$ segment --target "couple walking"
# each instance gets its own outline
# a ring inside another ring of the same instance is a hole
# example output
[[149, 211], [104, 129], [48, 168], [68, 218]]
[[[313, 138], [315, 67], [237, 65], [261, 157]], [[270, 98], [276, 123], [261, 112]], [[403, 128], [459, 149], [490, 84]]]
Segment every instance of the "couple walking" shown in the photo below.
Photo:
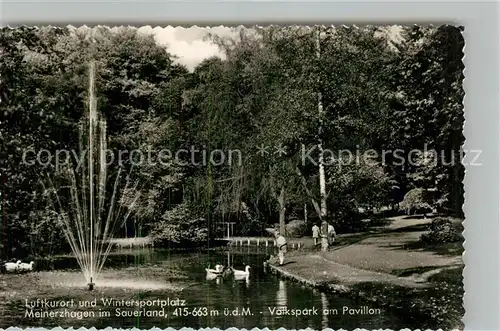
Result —
[[325, 220], [321, 222], [321, 228], [316, 223], [312, 228], [314, 243], [317, 247], [319, 238], [321, 238], [321, 247], [322, 251], [327, 251], [329, 246], [333, 244], [336, 234], [334, 227]]

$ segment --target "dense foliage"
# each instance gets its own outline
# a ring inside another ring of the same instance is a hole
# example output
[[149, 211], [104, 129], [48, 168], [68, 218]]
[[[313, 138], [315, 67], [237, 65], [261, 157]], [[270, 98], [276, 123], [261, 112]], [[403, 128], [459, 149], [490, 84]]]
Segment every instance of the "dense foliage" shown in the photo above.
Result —
[[462, 240], [461, 234], [453, 224], [452, 220], [445, 218], [439, 217], [434, 219], [430, 225], [429, 232], [422, 234], [420, 238], [420, 241], [426, 244], [437, 244], [457, 242]]
[[151, 234], [157, 244], [181, 246], [185, 245], [200, 244], [204, 244], [208, 238], [208, 231], [207, 224], [204, 218], [199, 218], [192, 212], [193, 208], [185, 204], [176, 205], [173, 209], [167, 211], [156, 224]]
[[[464, 41], [460, 30], [451, 26], [402, 28], [398, 42], [391, 39], [385, 28], [329, 28], [273, 27], [242, 31], [235, 39], [211, 37], [224, 53], [224, 59], [208, 58], [191, 72], [177, 63], [168, 49], [155, 43], [153, 37], [140, 34], [133, 28], [108, 29], [32, 28], [2, 29], [0, 34], [1, 114], [0, 124], [2, 193], [2, 250], [6, 256], [27, 254], [44, 255], [67, 249], [59, 240], [61, 234], [53, 210], [49, 208], [40, 182], [41, 174], [60, 176], [53, 160], [46, 160], [48, 154], [41, 154], [42, 162], [25, 163], [26, 150], [33, 159], [39, 151], [79, 150], [79, 126], [86, 111], [87, 85], [87, 61], [95, 60], [98, 68], [98, 108], [107, 120], [108, 146], [112, 151], [137, 150], [156, 157], [159, 150], [206, 150], [208, 154], [188, 152], [166, 156], [163, 162], [140, 162], [131, 169], [141, 184], [137, 188], [141, 193], [129, 219], [118, 232], [119, 237], [153, 235], [158, 240], [178, 243], [201, 242], [220, 233], [219, 221], [236, 221], [236, 231], [257, 234], [279, 221], [283, 230], [292, 213], [308, 222], [328, 217], [342, 229], [355, 230], [360, 218], [357, 209], [393, 206], [404, 200], [405, 209], [426, 204], [440, 212], [462, 217], [464, 169], [458, 157], [463, 140], [462, 63]], [[436, 150], [429, 162], [429, 153], [421, 153], [408, 163], [409, 151]], [[355, 158], [370, 150], [378, 152], [367, 160]], [[412, 195], [427, 192], [425, 203]], [[133, 161], [126, 157], [123, 166], [130, 170]], [[113, 163], [109, 172], [116, 175], [117, 168]]]

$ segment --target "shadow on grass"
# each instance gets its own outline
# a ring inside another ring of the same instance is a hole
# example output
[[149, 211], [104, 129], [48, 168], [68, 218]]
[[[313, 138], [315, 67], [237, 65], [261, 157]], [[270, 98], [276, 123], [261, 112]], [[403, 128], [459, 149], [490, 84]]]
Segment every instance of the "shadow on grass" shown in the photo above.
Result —
[[[399, 249], [407, 251], [412, 250], [428, 252], [434, 253], [439, 255], [450, 256], [458, 256], [463, 254], [464, 250], [463, 245], [464, 239], [461, 234], [464, 229], [462, 222], [458, 221], [450, 223], [451, 225], [459, 236], [457, 236], [461, 239], [453, 242], [435, 243], [424, 242], [421, 240], [419, 240], [402, 244], [390, 246], [394, 249]], [[426, 232], [430, 230], [430, 224], [423, 224], [419, 225], [401, 228], [396, 230], [396, 232], [409, 232], [409, 230], [418, 230]]]
[[352, 245], [361, 243], [362, 241], [366, 239], [380, 237], [385, 235], [379, 231], [377, 232], [365, 232], [354, 234], [350, 234], [346, 236], [339, 237], [329, 249], [329, 251], [334, 251]]
[[409, 226], [397, 228], [395, 229], [385, 229], [382, 231], [387, 232], [399, 233], [404, 232], [415, 232], [424, 231], [428, 230], [429, 226], [429, 223], [423, 223], [421, 224], [409, 225]]
[[424, 215], [408, 215], [401, 218], [403, 219], [428, 219], [432, 217], [433, 217], [428, 214], [427, 217], [424, 217]]
[[391, 248], [396, 249], [403, 250], [407, 251], [412, 250], [428, 252], [440, 255], [449, 256], [461, 256], [464, 251], [463, 244], [463, 240], [457, 242], [434, 244], [430, 244], [424, 243], [420, 241], [416, 241], [411, 243], [404, 244], [391, 246]]
[[455, 268], [446, 269], [437, 274], [430, 276], [428, 279], [429, 282], [438, 283], [451, 283], [458, 284], [462, 283], [463, 285], [463, 277], [462, 273], [463, 273], [464, 266], [460, 266]]
[[430, 219], [425, 219], [426, 222], [423, 222], [419, 224], [415, 224], [396, 228], [387, 228], [393, 221], [389, 219], [380, 219], [378, 220], [373, 220], [370, 225], [365, 228], [359, 232], [346, 234], [343, 238], [353, 238], [353, 239], [370, 237], [378, 234], [382, 234], [386, 235], [392, 233], [417, 232], [425, 231], [429, 230]]
[[401, 269], [396, 269], [392, 270], [391, 274], [392, 274], [399, 277], [407, 277], [411, 276], [415, 274], [424, 274], [425, 272], [441, 268], [441, 266], [424, 266], [422, 267], [407, 268]]
[[294, 264], [297, 262], [295, 261], [289, 261], [285, 262], [281, 265], [278, 264], [277, 266], [285, 266], [290, 264]]
[[392, 219], [381, 217], [372, 217], [374, 218], [369, 218], [370, 220], [367, 227], [368, 229], [378, 227], [382, 227], [390, 225], [393, 221]]
[[[394, 231], [390, 229], [382, 229], [377, 231], [367, 232], [345, 236], [340, 237], [334, 244], [334, 248], [329, 250], [335, 250], [340, 249], [344, 247], [356, 244], [363, 244], [363, 241], [367, 239], [375, 239], [380, 238], [387, 239], [392, 237], [396, 238], [400, 236], [401, 233], [406, 232], [412, 232], [410, 231]], [[379, 246], [387, 247], [387, 242], [381, 242]], [[377, 245], [375, 242], [371, 242], [366, 245]]]

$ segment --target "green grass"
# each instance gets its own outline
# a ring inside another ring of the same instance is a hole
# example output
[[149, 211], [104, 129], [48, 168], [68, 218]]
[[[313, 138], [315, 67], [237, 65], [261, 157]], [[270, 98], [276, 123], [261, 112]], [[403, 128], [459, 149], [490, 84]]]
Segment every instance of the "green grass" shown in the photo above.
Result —
[[425, 243], [418, 241], [404, 245], [402, 248], [408, 250], [421, 250], [430, 252], [435, 253], [441, 255], [454, 256], [458, 256], [462, 255], [464, 251], [463, 244], [463, 240], [447, 243], [431, 244]]

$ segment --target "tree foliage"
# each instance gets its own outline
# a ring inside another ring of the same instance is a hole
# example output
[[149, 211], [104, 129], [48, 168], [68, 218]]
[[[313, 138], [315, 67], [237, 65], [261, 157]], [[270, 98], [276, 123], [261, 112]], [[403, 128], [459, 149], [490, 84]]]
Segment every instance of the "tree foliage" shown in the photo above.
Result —
[[[129, 157], [122, 165], [140, 181], [140, 197], [122, 234], [128, 236], [151, 235], [178, 243], [201, 242], [217, 234], [217, 225], [222, 219], [241, 222], [240, 230], [254, 235], [280, 220], [282, 226], [307, 206], [310, 221], [318, 218], [321, 198], [327, 200], [328, 217], [347, 230], [356, 230], [359, 208], [377, 208], [402, 202], [402, 208], [429, 206], [445, 213], [461, 216], [463, 167], [458, 157], [464, 139], [462, 134], [463, 116], [463, 38], [459, 29], [450, 26], [402, 28], [398, 42], [391, 39], [382, 28], [317, 27], [313, 28], [291, 26], [246, 29], [233, 38], [211, 37], [224, 54], [224, 58], [207, 58], [191, 72], [177, 63], [166, 47], [157, 44], [152, 36], [143, 35], [131, 28], [32, 28], [2, 29], [0, 34], [1, 106], [2, 211], [5, 220], [2, 230], [4, 250], [8, 254], [47, 254], [68, 248], [55, 242], [60, 233], [53, 214], [40, 191], [40, 174], [58, 177], [54, 162], [29, 164], [23, 158], [29, 150], [33, 158], [38, 151], [79, 150], [79, 130], [87, 98], [87, 61], [94, 60], [98, 68], [98, 107], [107, 122], [109, 148], [113, 150], [136, 150], [158, 161], [158, 152], [163, 149], [188, 152], [165, 157], [162, 162], [140, 162], [135, 165]], [[319, 154], [324, 151], [326, 197], [320, 195]], [[407, 156], [411, 150], [434, 150], [433, 154], [420, 153], [409, 163]], [[369, 150], [379, 152], [368, 161], [354, 156]], [[221, 150], [225, 159], [212, 160], [214, 150]], [[406, 162], [400, 162], [395, 150], [400, 150]], [[116, 174], [118, 166], [111, 165], [111, 175]], [[346, 151], [353, 157], [346, 161]], [[192, 147], [200, 152], [191, 154]]]

